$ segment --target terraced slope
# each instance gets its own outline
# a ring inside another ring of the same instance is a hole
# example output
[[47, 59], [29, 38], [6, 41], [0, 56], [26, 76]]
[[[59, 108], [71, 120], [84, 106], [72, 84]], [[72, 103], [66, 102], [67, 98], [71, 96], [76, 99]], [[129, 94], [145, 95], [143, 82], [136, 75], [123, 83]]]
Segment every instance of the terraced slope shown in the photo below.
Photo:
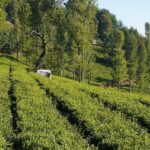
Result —
[[63, 78], [54, 76], [51, 80], [36, 74], [27, 71], [26, 66], [17, 61], [3, 57], [0, 57], [0, 121], [0, 149], [31, 150], [77, 150], [75, 149], [84, 150], [96, 149], [109, 150], [107, 149], [116, 150], [128, 150], [132, 149], [141, 150], [150, 150], [150, 96], [148, 95], [130, 94], [126, 92], [121, 92], [115, 89], [109, 89], [99, 88], [85, 84], [80, 84], [77, 82]]
[[1, 59], [0, 62], [0, 149], [11, 149], [12, 145], [12, 142], [14, 138], [14, 136], [12, 128], [12, 120], [11, 122], [12, 116], [10, 106], [11, 104], [9, 96], [10, 87], [9, 76], [9, 60]]
[[132, 99], [134, 97], [127, 94], [126, 98], [124, 94], [121, 98], [120, 92], [118, 95], [117, 92], [119, 91], [111, 90], [105, 93], [105, 89], [99, 89], [87, 85], [83, 85], [76, 82], [71, 82], [68, 80], [57, 77], [55, 77], [51, 80], [47, 80], [47, 79], [34, 74], [32, 75], [39, 83], [43, 85], [48, 94], [52, 97], [56, 104], [59, 111], [67, 111], [69, 117], [75, 118], [77, 122], [76, 125], [89, 132], [91, 138], [96, 140], [96, 144], [102, 149], [150, 149], [149, 123], [150, 111], [148, 107], [144, 105], [139, 102], [136, 96]]
[[[0, 106], [2, 114], [0, 119], [5, 121], [0, 124], [2, 134], [0, 134], [0, 144], [1, 148], [6, 149], [10, 148], [11, 149], [18, 149], [24, 150], [28, 149], [32, 150], [36, 149], [40, 150], [47, 149], [45, 150], [54, 149], [59, 149], [63, 150], [72, 149], [74, 150], [79, 149], [84, 149], [88, 150], [93, 149], [97, 149], [95, 146], [88, 142], [85, 137], [80, 134], [74, 126], [69, 123], [67, 119], [60, 114], [52, 103], [52, 100], [48, 97], [47, 97], [46, 93], [29, 74], [26, 69], [22, 64], [12, 61], [8, 62], [8, 60], [4, 58], [0, 60], [0, 64], [2, 71], [3, 77], [5, 77], [7, 82], [3, 82], [4, 78], [1, 78], [3, 87], [1, 88], [6, 89], [6, 94], [7, 104], [4, 108], [3, 104], [6, 103], [4, 97], [0, 97], [0, 101], [4, 102], [0, 104]], [[6, 65], [2, 64], [2, 61], [9, 64]], [[8, 110], [9, 116], [7, 113]]]

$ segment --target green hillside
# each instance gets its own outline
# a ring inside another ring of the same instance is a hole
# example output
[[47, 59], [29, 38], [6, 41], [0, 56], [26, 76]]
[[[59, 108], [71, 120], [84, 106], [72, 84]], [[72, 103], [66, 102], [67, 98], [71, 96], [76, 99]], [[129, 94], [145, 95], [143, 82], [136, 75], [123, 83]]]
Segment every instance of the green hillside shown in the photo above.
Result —
[[96, 149], [103, 150], [114, 149], [127, 150], [131, 149], [142, 150], [150, 150], [150, 95], [131, 94], [126, 92], [122, 92], [112, 88], [104, 88], [92, 86], [84, 83], [79, 83], [75, 81], [60, 77], [53, 76], [51, 80], [41, 76], [32, 72], [28, 72], [26, 66], [12, 58], [4, 57], [0, 57], [0, 120], [1, 118], [0, 127], [0, 149], [31, 150], [73, 150]]

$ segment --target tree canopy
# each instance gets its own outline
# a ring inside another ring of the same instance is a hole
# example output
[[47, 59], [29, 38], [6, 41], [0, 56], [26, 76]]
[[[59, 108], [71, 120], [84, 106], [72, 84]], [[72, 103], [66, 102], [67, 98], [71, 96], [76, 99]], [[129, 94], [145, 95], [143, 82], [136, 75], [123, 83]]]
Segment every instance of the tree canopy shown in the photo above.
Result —
[[[120, 87], [126, 82], [131, 92], [132, 87], [137, 87], [141, 89], [150, 87], [150, 23], [145, 23], [145, 37], [140, 34], [136, 29], [127, 27], [123, 25], [122, 21], [116, 19], [116, 16], [107, 10], [97, 8], [96, 1], [94, 0], [69, 0], [65, 3], [61, 0], [36, 0], [32, 1], [28, 0], [0, 0], [0, 52], [14, 55], [15, 54], [17, 58], [24, 57], [28, 65], [35, 71], [40, 68], [48, 68], [52, 70], [54, 74], [64, 76], [78, 80], [81, 82], [96, 82], [102, 71], [98, 66], [104, 66], [106, 69], [111, 68], [111, 81], [108, 82], [113, 86], [116, 85]], [[145, 84], [148, 80], [149, 85]]]

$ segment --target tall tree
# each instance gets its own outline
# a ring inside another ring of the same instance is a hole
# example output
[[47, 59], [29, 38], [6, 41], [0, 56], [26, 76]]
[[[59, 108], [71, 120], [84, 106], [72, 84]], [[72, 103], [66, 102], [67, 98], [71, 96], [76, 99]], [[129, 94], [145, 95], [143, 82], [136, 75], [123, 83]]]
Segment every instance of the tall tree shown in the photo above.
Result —
[[135, 34], [132, 34], [134, 33], [129, 31], [131, 30], [126, 29], [128, 30], [123, 30], [125, 34], [125, 40], [123, 48], [125, 50], [125, 54], [127, 62], [128, 73], [130, 82], [130, 86], [129, 90], [131, 93], [132, 88], [132, 84], [135, 80], [136, 82], [137, 64], [137, 53], [138, 43], [138, 39]]
[[114, 30], [119, 30], [121, 29], [123, 25], [122, 22], [117, 20], [115, 15], [109, 12], [108, 10], [102, 9], [103, 10], [98, 10], [97, 13], [98, 27], [97, 36], [99, 41], [99, 45], [100, 45], [102, 49], [101, 51], [104, 57], [105, 61], [108, 65], [112, 65], [113, 49], [114, 44], [112, 38], [113, 40], [113, 34]]
[[118, 87], [119, 88], [120, 88], [121, 82], [127, 79], [128, 78], [127, 71], [126, 61], [124, 55], [124, 51], [122, 49], [123, 44], [124, 40], [124, 33], [121, 31], [116, 30], [114, 33], [114, 40], [113, 40], [115, 44], [114, 45], [114, 52], [113, 67], [114, 71], [113, 69], [113, 79], [116, 84]]
[[69, 42], [71, 42], [67, 45], [70, 45], [68, 49], [70, 49], [72, 54], [75, 59], [72, 60], [76, 60], [77, 64], [76, 73], [78, 77], [79, 82], [81, 82], [84, 80], [85, 74], [85, 67], [87, 62], [85, 58], [88, 58], [92, 53], [91, 54], [92, 48], [92, 42], [94, 38], [96, 29], [95, 22], [95, 15], [96, 11], [95, 2], [94, 0], [81, 0], [83, 1], [77, 0], [69, 0], [66, 5], [67, 11], [68, 30], [69, 38], [70, 38]]
[[145, 29], [146, 41], [147, 55], [148, 53], [147, 62], [147, 71], [148, 75], [149, 87], [150, 90], [150, 23], [147, 22], [145, 25]]
[[113, 28], [113, 24], [115, 21], [115, 19], [112, 19], [110, 12], [104, 9], [105, 10], [100, 10], [97, 12], [98, 28], [98, 39], [99, 37], [103, 44], [103, 47], [105, 50], [109, 48], [110, 36], [112, 32]]
[[56, 18], [55, 25], [57, 26], [56, 31], [56, 39], [54, 43], [54, 48], [56, 53], [57, 59], [57, 63], [56, 67], [58, 71], [57, 71], [59, 75], [63, 76], [64, 68], [65, 70], [65, 65], [67, 60], [66, 59], [66, 54], [65, 50], [68, 38], [67, 34], [66, 25], [67, 24], [65, 16], [65, 10], [64, 8], [60, 8]]
[[15, 46], [17, 57], [17, 58], [19, 57], [20, 43], [21, 29], [19, 14], [20, 8], [20, 1], [18, 0], [10, 0], [10, 9], [11, 7], [9, 14], [10, 12], [10, 20], [14, 26], [14, 30], [15, 42]]
[[20, 49], [21, 49], [23, 54], [26, 56], [26, 61], [28, 58], [28, 53], [32, 54], [31, 53], [29, 49], [31, 48], [29, 48], [31, 45], [31, 40], [33, 40], [29, 37], [30, 29], [31, 31], [30, 22], [31, 12], [31, 8], [28, 2], [28, 0], [24, 0], [22, 1], [21, 1], [20, 5], [20, 9], [19, 14], [20, 20], [19, 18], [20, 22], [21, 26], [20, 25], [21, 30], [20, 45]]
[[146, 70], [147, 56], [147, 52], [144, 39], [143, 38], [142, 36], [139, 40], [138, 53], [138, 63], [137, 76], [137, 80], [139, 87], [140, 92], [144, 87], [145, 86], [146, 74]]
[[43, 59], [46, 55], [48, 42], [52, 40], [48, 38], [52, 37], [50, 35], [53, 31], [54, 22], [57, 12], [58, 6], [59, 8], [60, 1], [50, 0], [36, 0], [34, 1], [30, 1], [31, 10], [32, 14], [31, 20], [32, 24], [32, 29], [31, 35], [36, 35], [37, 41], [36, 45], [41, 48], [42, 52], [39, 55], [37, 59], [36, 64], [34, 68], [34, 70], [36, 70], [42, 65]]
[[13, 28], [12, 24], [6, 19], [7, 14], [6, 13], [4, 7], [5, 7], [4, 4], [6, 4], [1, 2], [0, 5], [0, 50], [4, 50], [5, 48], [5, 52], [9, 44], [9, 39], [10, 41], [9, 37]]

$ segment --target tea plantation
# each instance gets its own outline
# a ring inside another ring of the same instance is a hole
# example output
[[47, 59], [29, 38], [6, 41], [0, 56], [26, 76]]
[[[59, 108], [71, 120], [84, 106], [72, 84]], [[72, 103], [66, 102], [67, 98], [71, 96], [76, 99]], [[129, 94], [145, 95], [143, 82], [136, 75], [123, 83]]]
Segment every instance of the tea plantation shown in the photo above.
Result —
[[49, 79], [29, 71], [25, 65], [15, 60], [4, 57], [0, 57], [0, 150], [9, 150], [13, 149], [18, 150], [97, 150], [150, 150], [150, 95], [136, 93], [132, 94], [127, 92], [119, 91], [113, 88], [107, 88], [97, 87], [83, 83], [83, 84], [65, 78], [53, 76], [52, 79]]

